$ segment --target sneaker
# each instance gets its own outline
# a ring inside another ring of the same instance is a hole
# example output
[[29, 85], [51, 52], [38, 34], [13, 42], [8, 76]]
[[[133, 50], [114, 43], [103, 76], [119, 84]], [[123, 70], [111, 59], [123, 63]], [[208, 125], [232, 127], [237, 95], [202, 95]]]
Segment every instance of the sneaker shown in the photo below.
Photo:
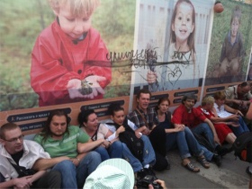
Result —
[[213, 162], [219, 167], [220, 167], [222, 162], [221, 161], [221, 156], [220, 156], [216, 154], [214, 154], [212, 158], [212, 162]]

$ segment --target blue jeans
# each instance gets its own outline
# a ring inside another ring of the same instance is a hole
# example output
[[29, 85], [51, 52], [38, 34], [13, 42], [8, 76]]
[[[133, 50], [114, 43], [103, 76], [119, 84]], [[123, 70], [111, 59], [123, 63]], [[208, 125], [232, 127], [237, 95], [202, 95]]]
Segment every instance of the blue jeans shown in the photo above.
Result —
[[154, 165], [156, 161], [155, 152], [152, 146], [148, 136], [144, 135], [143, 134], [141, 138], [144, 144], [143, 160], [142, 165], [144, 166], [148, 164], [153, 165]]
[[61, 173], [62, 183], [62, 188], [83, 188], [84, 183], [87, 176], [93, 172], [101, 162], [101, 158], [99, 154], [97, 152], [91, 151], [80, 161], [78, 166], [77, 167], [69, 160], [65, 160], [55, 165], [52, 169], [53, 170], [57, 170]]
[[141, 170], [145, 165], [150, 164], [152, 165], [155, 164], [155, 153], [153, 148], [148, 137], [146, 135], [142, 135], [141, 139], [143, 140], [144, 146], [143, 158], [143, 162], [140, 162], [131, 152], [125, 143], [121, 143], [123, 144], [123, 158], [127, 160], [131, 165], [135, 173]]
[[200, 145], [189, 128], [187, 127], [186, 126], [184, 131], [182, 131], [174, 133], [170, 133], [166, 135], [166, 147], [167, 151], [168, 151], [177, 147], [178, 147], [181, 158], [183, 159], [191, 157], [190, 150], [194, 155], [198, 156], [203, 155], [203, 151]]
[[106, 147], [100, 146], [94, 149], [94, 151], [98, 152], [100, 154], [102, 162], [103, 161], [104, 161], [111, 158], [122, 158], [123, 151], [123, 147], [121, 142], [119, 141], [115, 141], [115, 143], [114, 141], [108, 149], [104, 148]]
[[201, 123], [195, 127], [191, 129], [193, 133], [195, 133], [199, 135], [204, 135], [209, 142], [209, 144], [210, 142], [212, 146], [216, 146], [215, 141], [214, 143], [214, 138], [213, 133], [210, 127], [207, 123]]
[[212, 153], [214, 152], [209, 151], [207, 148], [202, 145], [200, 145], [202, 149], [204, 152], [203, 156], [204, 155], [206, 159], [206, 160], [210, 162], [211, 161], [214, 154]]
[[112, 158], [122, 158], [123, 156], [123, 143], [120, 141], [114, 141], [108, 149], [107, 149], [109, 153], [111, 159]]
[[96, 148], [95, 147], [94, 151], [100, 154], [101, 158], [101, 161], [104, 161], [110, 158], [109, 154], [108, 153], [107, 149], [102, 146], [100, 146]]
[[[214, 137], [212, 131], [210, 127], [207, 123], [202, 123], [200, 124], [195, 127], [191, 129], [193, 133], [195, 133], [201, 135], [203, 134], [212, 145], [212, 146], [216, 146], [216, 145], [214, 141]], [[202, 145], [199, 146], [201, 146], [203, 151], [204, 151], [204, 155], [207, 161], [211, 161], [213, 156], [213, 153], [207, 149], [207, 148]]]
[[238, 136], [242, 133], [246, 131], [250, 131], [249, 130], [246, 124], [241, 116], [239, 116], [239, 125], [241, 126], [237, 127], [234, 127], [230, 126], [231, 129], [236, 136]]

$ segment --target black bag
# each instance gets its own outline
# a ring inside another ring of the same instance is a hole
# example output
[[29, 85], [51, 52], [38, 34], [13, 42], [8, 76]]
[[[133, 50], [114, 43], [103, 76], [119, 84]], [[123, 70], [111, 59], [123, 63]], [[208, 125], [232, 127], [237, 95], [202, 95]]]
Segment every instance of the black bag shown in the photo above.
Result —
[[252, 132], [248, 131], [239, 135], [236, 139], [232, 146], [234, 150], [234, 155], [239, 157], [241, 159], [239, 160], [250, 162], [251, 164], [252, 160]]
[[[124, 132], [119, 134], [119, 140], [127, 145], [127, 146], [131, 152], [135, 157], [141, 161], [143, 160], [143, 154], [144, 144], [141, 138], [137, 138], [134, 131], [128, 126], [128, 120], [126, 117], [123, 124], [124, 128], [125, 126], [125, 130]], [[115, 126], [117, 130], [120, 126], [118, 124], [114, 123], [106, 123], [106, 124]]]
[[10, 162], [13, 167], [14, 167], [18, 174], [18, 178], [24, 177], [27, 176], [33, 175], [37, 172], [35, 170], [31, 169], [26, 169], [25, 167], [14, 164]]
[[215, 151], [215, 147], [202, 135], [194, 133], [193, 133], [195, 137], [199, 143], [200, 144], [208, 149], [209, 151], [214, 152]]

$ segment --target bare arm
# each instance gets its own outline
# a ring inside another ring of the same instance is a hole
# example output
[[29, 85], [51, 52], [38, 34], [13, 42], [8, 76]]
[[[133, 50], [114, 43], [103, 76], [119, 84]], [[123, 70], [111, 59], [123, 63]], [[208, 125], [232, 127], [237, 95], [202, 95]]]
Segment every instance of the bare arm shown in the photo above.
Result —
[[24, 177], [11, 179], [11, 180], [0, 183], [0, 188], [2, 189], [7, 188], [5, 189], [10, 188], [30, 188], [30, 187], [34, 181], [35, 181], [41, 177], [42, 176], [43, 176], [46, 171], [42, 170], [43, 171], [39, 171], [33, 175], [30, 176], [26, 176]]
[[90, 138], [89, 141], [85, 143], [78, 143], [78, 148], [77, 146], [78, 150], [78, 153], [83, 153], [88, 152], [94, 148], [102, 144], [105, 140], [106, 139], [98, 139], [100, 140], [92, 141]]
[[15, 186], [21, 188], [29, 188], [31, 184], [28, 179], [30, 177], [25, 176], [27, 177], [16, 178], [0, 183], [0, 187], [1, 189], [5, 189], [14, 188]]
[[32, 183], [37, 180], [42, 176], [44, 175], [46, 171], [44, 170], [42, 170], [37, 172], [29, 178], [30, 182]]
[[69, 160], [70, 158], [66, 156], [60, 156], [62, 157], [58, 157], [49, 159], [41, 159], [37, 160], [33, 166], [33, 169], [38, 171], [43, 170], [45, 170], [52, 167], [56, 164], [64, 160]]
[[241, 102], [241, 100], [233, 99], [227, 99], [226, 97], [225, 102], [225, 103], [229, 104], [230, 103], [240, 104]]
[[171, 133], [183, 131], [185, 129], [185, 125], [183, 124], [174, 124], [174, 128], [165, 129], [165, 133]]
[[206, 118], [204, 121], [205, 122], [209, 125], [213, 133], [214, 137], [214, 141], [219, 144], [220, 144], [220, 142], [216, 132], [215, 128], [213, 124], [210, 120]]
[[82, 154], [78, 154], [75, 158], [71, 158], [70, 161], [72, 161], [72, 163], [76, 166], [78, 166], [81, 160], [85, 157], [87, 153], [80, 153]]
[[234, 114], [240, 114], [242, 117], [243, 115], [239, 110], [229, 107], [231, 106], [225, 105], [224, 106], [226, 111], [227, 111]]
[[238, 115], [234, 115], [236, 114], [229, 116], [225, 118], [215, 117], [211, 117], [210, 120], [214, 123], [224, 123], [228, 124], [229, 121], [238, 121], [239, 118]]

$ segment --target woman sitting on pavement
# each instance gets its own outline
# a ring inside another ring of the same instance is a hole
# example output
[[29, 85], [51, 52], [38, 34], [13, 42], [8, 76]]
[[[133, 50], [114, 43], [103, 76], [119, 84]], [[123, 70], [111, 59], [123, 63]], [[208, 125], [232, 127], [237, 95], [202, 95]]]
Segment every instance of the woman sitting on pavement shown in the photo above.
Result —
[[[233, 125], [233, 122], [228, 121], [230, 122], [223, 121], [223, 118], [218, 117], [218, 116], [214, 107], [214, 105], [215, 99], [211, 96], [205, 96], [202, 101], [202, 105], [197, 108], [204, 113], [205, 116], [213, 122], [215, 128], [221, 144], [225, 143], [223, 142], [225, 141], [231, 144], [233, 144], [236, 139], [236, 137], [232, 131], [228, 126], [229, 125]], [[238, 116], [236, 115], [231, 115], [231, 117]]]
[[238, 136], [242, 133], [249, 130], [247, 126], [242, 117], [243, 115], [240, 110], [234, 109], [225, 104], [226, 95], [225, 94], [223, 91], [219, 91], [214, 94], [215, 104], [214, 102], [214, 107], [218, 116], [221, 118], [220, 121], [229, 122], [233, 122], [232, 124], [228, 124], [228, 125], [236, 136]]
[[[166, 144], [167, 151], [171, 150], [177, 147], [178, 147], [182, 161], [182, 165], [189, 170], [193, 172], [198, 172], [201, 170], [200, 169], [192, 164], [189, 158], [191, 157], [190, 150], [197, 156], [199, 156], [203, 158], [205, 158], [203, 154], [204, 153], [200, 145], [189, 128], [181, 124], [177, 124], [173, 125], [171, 121], [172, 114], [168, 111], [170, 103], [169, 99], [167, 98], [161, 98], [161, 100], [160, 98], [156, 107], [156, 111], [157, 117], [159, 121], [159, 126], [161, 126], [165, 128], [165, 132], [167, 133], [166, 138], [167, 143]], [[210, 166], [208, 162], [206, 166]]]
[[78, 119], [80, 126], [90, 137], [93, 141], [95, 141], [101, 139], [107, 139], [102, 143], [103, 144], [95, 149], [93, 149], [101, 155], [102, 161], [106, 160], [110, 158], [122, 158], [122, 154], [123, 148], [122, 144], [117, 138], [120, 132], [122, 132], [121, 130], [117, 130], [114, 134], [103, 124], [100, 124], [97, 118], [97, 116], [94, 110], [87, 110], [85, 111], [81, 111], [79, 114]]

